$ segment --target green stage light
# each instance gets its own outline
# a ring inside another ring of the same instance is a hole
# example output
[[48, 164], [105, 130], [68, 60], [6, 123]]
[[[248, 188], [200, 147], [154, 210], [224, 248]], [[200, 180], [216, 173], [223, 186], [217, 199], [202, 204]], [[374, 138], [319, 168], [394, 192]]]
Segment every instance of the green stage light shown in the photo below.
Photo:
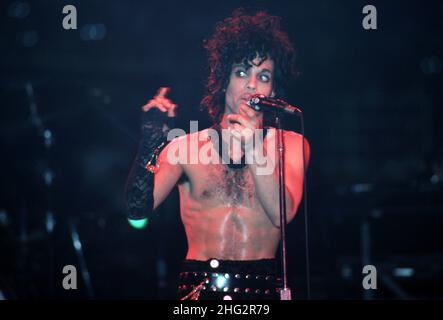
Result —
[[148, 223], [148, 218], [143, 218], [145, 219], [140, 219], [136, 220], [128, 219], [129, 224], [134, 228], [137, 229], [142, 229], [146, 227]]

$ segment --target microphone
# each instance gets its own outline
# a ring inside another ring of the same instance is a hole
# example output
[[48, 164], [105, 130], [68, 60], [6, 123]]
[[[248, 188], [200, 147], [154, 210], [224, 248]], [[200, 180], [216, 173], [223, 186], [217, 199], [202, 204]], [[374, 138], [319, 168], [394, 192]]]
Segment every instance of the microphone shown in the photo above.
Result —
[[294, 115], [301, 115], [302, 111], [298, 108], [289, 104], [283, 100], [275, 98], [267, 97], [261, 94], [254, 94], [249, 100], [246, 104], [253, 109], [257, 111], [270, 111], [275, 110]]

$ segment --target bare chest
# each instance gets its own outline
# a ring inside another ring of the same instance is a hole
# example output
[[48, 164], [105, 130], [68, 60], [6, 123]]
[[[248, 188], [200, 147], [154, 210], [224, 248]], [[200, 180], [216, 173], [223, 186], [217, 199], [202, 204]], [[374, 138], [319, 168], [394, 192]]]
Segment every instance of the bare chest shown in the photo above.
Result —
[[203, 202], [207, 201], [220, 203], [221, 202], [229, 206], [241, 205], [252, 206], [254, 202], [254, 185], [252, 176], [248, 168], [244, 167], [239, 169], [232, 169], [222, 164], [210, 164], [208, 165], [189, 165], [185, 170], [189, 179], [191, 196], [195, 199]]

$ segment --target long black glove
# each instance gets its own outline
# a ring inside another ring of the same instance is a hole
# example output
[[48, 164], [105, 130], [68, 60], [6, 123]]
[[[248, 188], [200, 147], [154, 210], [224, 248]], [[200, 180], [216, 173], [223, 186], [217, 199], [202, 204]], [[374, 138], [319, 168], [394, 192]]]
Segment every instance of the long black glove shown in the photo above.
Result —
[[154, 200], [153, 196], [154, 182], [154, 175], [157, 157], [161, 150], [168, 142], [166, 138], [168, 130], [173, 127], [173, 118], [169, 117], [164, 113], [155, 108], [153, 108], [146, 112], [143, 112], [141, 133], [142, 135], [138, 151], [127, 179], [125, 191], [126, 197], [126, 203], [129, 219], [143, 219], [147, 217], [153, 212]]

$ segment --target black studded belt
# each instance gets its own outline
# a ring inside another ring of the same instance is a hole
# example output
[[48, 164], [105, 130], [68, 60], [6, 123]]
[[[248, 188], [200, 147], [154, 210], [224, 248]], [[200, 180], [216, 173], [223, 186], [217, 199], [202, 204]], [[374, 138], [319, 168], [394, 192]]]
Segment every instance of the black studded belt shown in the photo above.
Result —
[[271, 259], [242, 261], [236, 261], [211, 259], [207, 261], [185, 260], [183, 264], [178, 287], [178, 298], [183, 299], [216, 300], [220, 299], [229, 300], [272, 300], [278, 298], [278, 290], [279, 280], [275, 275], [275, 260]]

